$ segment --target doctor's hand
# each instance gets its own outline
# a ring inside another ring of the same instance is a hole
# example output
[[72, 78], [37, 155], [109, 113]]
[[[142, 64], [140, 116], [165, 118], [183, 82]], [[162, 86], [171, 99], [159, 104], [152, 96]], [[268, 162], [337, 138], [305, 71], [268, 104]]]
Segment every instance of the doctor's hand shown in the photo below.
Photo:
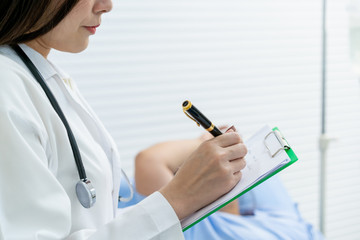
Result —
[[175, 211], [179, 219], [184, 218], [215, 200], [232, 189], [241, 179], [241, 171], [246, 165], [244, 157], [248, 151], [238, 133], [231, 130], [230, 131], [215, 138], [203, 142], [182, 165], [177, 172], [174, 178], [165, 186], [159, 190], [168, 201]]

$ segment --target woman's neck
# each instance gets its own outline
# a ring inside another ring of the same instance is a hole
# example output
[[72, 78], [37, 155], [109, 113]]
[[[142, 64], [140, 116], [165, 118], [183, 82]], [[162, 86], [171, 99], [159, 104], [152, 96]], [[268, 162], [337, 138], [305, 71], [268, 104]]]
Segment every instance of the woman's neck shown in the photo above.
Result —
[[50, 52], [51, 48], [46, 46], [46, 45], [41, 42], [41, 40], [37, 39], [30, 41], [25, 43], [25, 44], [41, 54], [44, 58], [48, 58], [47, 57]]

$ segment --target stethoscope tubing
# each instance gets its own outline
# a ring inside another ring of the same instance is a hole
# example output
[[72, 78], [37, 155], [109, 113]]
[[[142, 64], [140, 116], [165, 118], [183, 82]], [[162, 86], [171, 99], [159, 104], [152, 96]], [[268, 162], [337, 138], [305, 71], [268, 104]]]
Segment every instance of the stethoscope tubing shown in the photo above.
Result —
[[[96, 200], [96, 193], [95, 189], [92, 185], [90, 180], [88, 180], [79, 149], [76, 140], [68, 122], [57, 101], [55, 97], [47, 85], [44, 79], [39, 71], [30, 59], [17, 43], [16, 45], [11, 45], [12, 48], [18, 55], [33, 75], [36, 80], [40, 85], [44, 91], [50, 102], [52, 106], [65, 126], [77, 168], [80, 180], [76, 185], [76, 193], [79, 200], [82, 206], [86, 208], [90, 208], [95, 204]], [[126, 198], [119, 196], [118, 201], [128, 202], [133, 198], [134, 192], [133, 186], [131, 185], [130, 181], [125, 172], [121, 169], [130, 190], [130, 196]]]

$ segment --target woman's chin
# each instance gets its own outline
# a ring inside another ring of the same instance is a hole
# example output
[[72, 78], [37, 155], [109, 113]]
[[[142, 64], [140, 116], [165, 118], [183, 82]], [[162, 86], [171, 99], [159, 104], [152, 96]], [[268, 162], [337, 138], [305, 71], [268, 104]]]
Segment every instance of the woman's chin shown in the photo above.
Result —
[[65, 48], [60, 48], [62, 47], [57, 48], [55, 47], [56, 50], [64, 52], [75, 53], [79, 53], [85, 50], [88, 46], [89, 42], [89, 38], [88, 38], [80, 43], [74, 44], [67, 44]]

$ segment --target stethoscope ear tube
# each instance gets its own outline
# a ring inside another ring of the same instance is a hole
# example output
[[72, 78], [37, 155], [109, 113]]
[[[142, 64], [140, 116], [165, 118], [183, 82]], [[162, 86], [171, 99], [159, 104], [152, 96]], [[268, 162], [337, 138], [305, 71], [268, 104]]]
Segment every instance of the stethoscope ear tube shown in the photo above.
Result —
[[127, 202], [131, 201], [134, 195], [134, 190], [132, 185], [129, 179], [126, 174], [123, 170], [122, 168], [121, 171], [125, 179], [126, 180], [129, 187], [130, 192], [130, 196], [129, 197], [125, 197], [119, 196], [118, 199], [119, 203], [120, 201], [123, 202]]

